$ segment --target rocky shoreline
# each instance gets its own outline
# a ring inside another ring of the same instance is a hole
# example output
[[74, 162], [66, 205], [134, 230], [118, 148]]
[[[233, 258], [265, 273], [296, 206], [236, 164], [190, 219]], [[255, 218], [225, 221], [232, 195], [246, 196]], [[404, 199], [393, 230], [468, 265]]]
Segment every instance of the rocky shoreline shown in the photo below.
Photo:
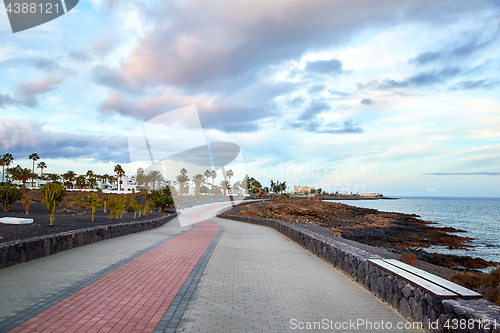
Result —
[[419, 260], [447, 268], [461, 266], [470, 269], [484, 268], [498, 265], [498, 263], [471, 257], [428, 253], [422, 249], [435, 245], [447, 247], [451, 249], [467, 248], [471, 246], [472, 239], [464, 235], [466, 231], [449, 228], [437, 227], [436, 223], [419, 219], [418, 215], [414, 215], [400, 213], [382, 212], [374, 209], [360, 208], [334, 202], [326, 202], [315, 200], [284, 199], [272, 201], [258, 202], [238, 206], [226, 213], [240, 216], [282, 220], [288, 222], [305, 226], [321, 227], [325, 234], [332, 235], [372, 246], [383, 248], [398, 254], [405, 252], [413, 252]]

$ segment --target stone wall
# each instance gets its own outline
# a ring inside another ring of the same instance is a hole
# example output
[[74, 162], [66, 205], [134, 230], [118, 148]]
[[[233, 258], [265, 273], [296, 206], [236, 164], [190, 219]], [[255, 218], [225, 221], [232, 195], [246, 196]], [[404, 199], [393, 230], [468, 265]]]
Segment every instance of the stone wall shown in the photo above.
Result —
[[500, 307], [484, 299], [467, 300], [461, 299], [439, 299], [419, 288], [394, 275], [371, 264], [366, 260], [380, 257], [360, 248], [338, 241], [333, 237], [325, 236], [283, 221], [236, 216], [224, 216], [219, 214], [231, 208], [219, 212], [218, 217], [267, 226], [273, 228], [299, 244], [314, 254], [341, 270], [347, 275], [397, 310], [405, 317], [415, 323], [422, 323], [424, 329], [429, 332], [500, 332]]
[[129, 222], [110, 225], [105, 225], [88, 228], [80, 229], [74, 231], [55, 234], [14, 241], [0, 245], [0, 268], [7, 267], [54, 254], [67, 250], [97, 242], [107, 239], [117, 237], [134, 233], [159, 227], [177, 216], [177, 214], [172, 214], [146, 221]]

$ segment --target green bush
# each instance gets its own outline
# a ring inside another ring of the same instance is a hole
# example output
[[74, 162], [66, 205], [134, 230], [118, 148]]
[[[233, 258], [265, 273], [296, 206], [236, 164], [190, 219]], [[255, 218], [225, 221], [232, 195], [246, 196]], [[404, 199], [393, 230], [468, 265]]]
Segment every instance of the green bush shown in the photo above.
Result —
[[170, 190], [170, 189], [167, 185], [167, 187], [161, 190], [150, 191], [152, 192], [147, 197], [147, 198], [150, 203], [150, 205], [159, 208], [159, 212], [163, 212], [165, 208], [170, 207], [174, 207], [174, 203]]
[[23, 193], [17, 188], [8, 184], [4, 184], [0, 189], [0, 202], [2, 205], [2, 209], [5, 211], [9, 211], [9, 210], [13, 203], [19, 200], [23, 197]]

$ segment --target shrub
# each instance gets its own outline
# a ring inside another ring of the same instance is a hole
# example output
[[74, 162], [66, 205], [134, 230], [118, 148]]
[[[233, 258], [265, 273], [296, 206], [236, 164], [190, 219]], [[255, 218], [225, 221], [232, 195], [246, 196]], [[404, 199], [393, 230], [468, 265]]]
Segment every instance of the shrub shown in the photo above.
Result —
[[470, 289], [474, 290], [482, 294], [486, 299], [499, 305], [500, 305], [500, 267], [497, 267], [488, 274], [480, 273], [469, 273], [467, 272], [456, 274], [451, 277], [451, 281]]
[[21, 199], [23, 195], [21, 190], [17, 189], [16, 187], [12, 186], [9, 184], [4, 184], [0, 189], [0, 202], [2, 205], [2, 209], [5, 211], [9, 211], [10, 208], [14, 202]]
[[60, 203], [60, 202], [67, 192], [65, 188], [60, 183], [56, 182], [45, 184], [41, 190], [45, 197], [47, 202], [46, 207], [50, 213], [50, 226], [54, 226], [54, 214], [56, 205]]
[[415, 254], [411, 252], [403, 252], [401, 255], [401, 259], [407, 264], [411, 265], [415, 265], [417, 262], [417, 258]]

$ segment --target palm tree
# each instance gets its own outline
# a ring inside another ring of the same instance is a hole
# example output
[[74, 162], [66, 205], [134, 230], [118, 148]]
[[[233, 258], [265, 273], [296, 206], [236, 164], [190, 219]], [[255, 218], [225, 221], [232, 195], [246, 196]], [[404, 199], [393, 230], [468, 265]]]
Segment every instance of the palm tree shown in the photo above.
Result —
[[180, 195], [183, 195], [184, 193], [184, 185], [185, 183], [189, 183], [189, 179], [187, 175], [185, 175], [181, 174], [176, 177], [176, 183], [180, 184], [179, 185], [179, 189]]
[[3, 176], [2, 182], [4, 182], [5, 165], [5, 162], [4, 158], [0, 156], [0, 166], [4, 167], [3, 168], [2, 176]]
[[84, 175], [80, 175], [75, 178], [76, 185], [79, 185], [81, 190], [82, 188], [83, 190], [83, 187], [86, 183], [86, 179]]
[[118, 186], [117, 186], [119, 191], [120, 189], [120, 185], [121, 181], [120, 178], [125, 175], [125, 172], [120, 164], [117, 164], [114, 169], [114, 171], [117, 175]]
[[117, 180], [117, 178], [113, 176], [110, 175], [108, 178], [109, 182], [112, 184], [116, 182]]
[[226, 195], [226, 191], [230, 189], [230, 183], [228, 181], [223, 180], [220, 184], [224, 192], [224, 198]]
[[229, 180], [229, 184], [230, 184], [230, 180], [231, 178], [234, 174], [232, 170], [228, 170], [227, 172], [226, 170], [226, 176], [227, 176]]
[[29, 169], [27, 168], [23, 168], [19, 165], [18, 164], [15, 168], [11, 168], [10, 171], [11, 174], [13, 179], [22, 181], [23, 184], [23, 188], [25, 188], [25, 185], [28, 180], [33, 177], [34, 173]]
[[157, 181], [160, 182], [163, 180], [163, 176], [162, 176], [160, 171], [156, 170], [151, 170], [146, 177], [153, 183], [153, 192], [155, 189], [155, 184]]
[[45, 162], [42, 161], [37, 164], [37, 168], [41, 169], [41, 171], [40, 175], [42, 178], [43, 169], [47, 168], [47, 164], [46, 166]]
[[195, 186], [195, 195], [199, 195], [200, 193], [200, 187], [202, 183], [204, 183], [205, 180], [203, 175], [201, 174], [196, 174], [196, 175], [192, 177], [192, 181], [194, 182]]
[[217, 175], [216, 171], [212, 170], [211, 173], [210, 177], [212, 178], [212, 196], [214, 193], [214, 181], [217, 176]]
[[89, 189], [93, 189], [95, 187], [93, 186], [97, 184], [97, 179], [95, 177], [91, 177], [88, 179]]
[[[5, 153], [2, 158], [3, 162], [3, 172], [5, 175], [5, 167], [7, 167], [8, 168], [10, 164], [11, 164], [14, 159], [11, 153]], [[3, 183], [5, 180], [6, 179], [3, 179]], [[7, 176], [8, 174], [8, 169], [7, 171]], [[7, 179], [8, 181], [8, 176]]]
[[64, 184], [69, 188], [70, 185], [72, 189], [73, 187], [73, 182], [75, 178], [76, 174], [76, 173], [70, 170], [63, 174], [62, 173], [62, 178], [67, 181]]
[[140, 193], [140, 190], [141, 182], [145, 181], [146, 176], [145, 176], [143, 168], [138, 168], [134, 177], [138, 186], [138, 190]]
[[[29, 159], [32, 159], [33, 161], [32, 175], [33, 174], [35, 174], [35, 162], [40, 159], [39, 155], [36, 153], [31, 153], [33, 154], [29, 155]], [[34, 178], [32, 178], [32, 189], [34, 186]]]
[[54, 173], [49, 173], [51, 174], [47, 174], [47, 177], [53, 182], [57, 181], [61, 179], [61, 175], [60, 177], [59, 175]]
[[184, 168], [183, 167], [180, 171], [181, 175], [186, 175], [187, 174], [187, 170]]

